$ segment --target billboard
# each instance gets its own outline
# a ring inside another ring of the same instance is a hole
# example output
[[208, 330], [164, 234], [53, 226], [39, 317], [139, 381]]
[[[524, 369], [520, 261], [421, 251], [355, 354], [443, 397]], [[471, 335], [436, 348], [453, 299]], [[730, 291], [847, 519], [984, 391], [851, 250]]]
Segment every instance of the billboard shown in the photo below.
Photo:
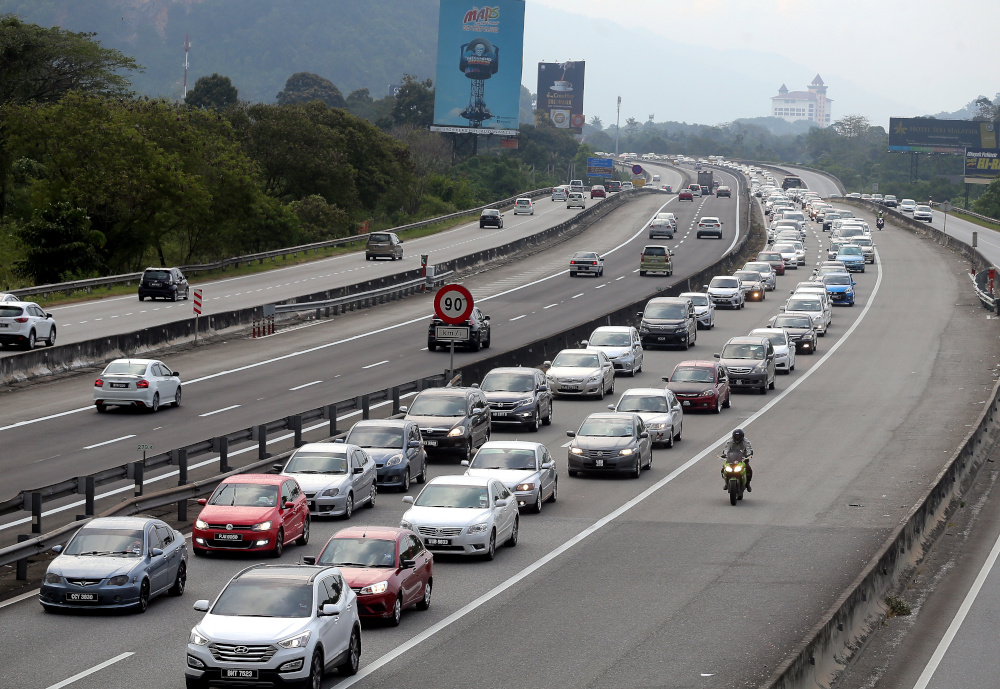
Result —
[[495, 0], [488, 6], [477, 6], [466, 0], [440, 0], [439, 28], [433, 130], [440, 131], [515, 135], [518, 129], [522, 62], [522, 50], [525, 4], [524, 0]]
[[613, 160], [610, 158], [603, 158], [587, 157], [587, 177], [594, 177], [611, 178], [613, 170]]
[[995, 180], [1000, 178], [1000, 150], [994, 149], [970, 148], [965, 150], [965, 183], [988, 184]]
[[966, 148], [997, 149], [996, 123], [964, 120], [940, 120], [932, 118], [890, 118], [889, 137], [889, 151], [909, 151], [929, 153], [943, 153], [963, 155]]
[[554, 125], [559, 128], [569, 128], [581, 134], [585, 119], [583, 108], [584, 102], [584, 86], [585, 64], [584, 60], [559, 63], [549, 63], [539, 62], [538, 67], [537, 102], [536, 109], [547, 113]]

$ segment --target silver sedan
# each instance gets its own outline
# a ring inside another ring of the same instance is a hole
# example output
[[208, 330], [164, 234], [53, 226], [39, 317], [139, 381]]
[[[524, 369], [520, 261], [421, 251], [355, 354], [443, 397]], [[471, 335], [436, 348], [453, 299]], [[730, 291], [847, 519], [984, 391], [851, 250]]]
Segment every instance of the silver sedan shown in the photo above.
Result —
[[591, 395], [603, 400], [604, 394], [614, 393], [614, 368], [612, 363], [604, 352], [582, 349], [567, 349], [559, 352], [551, 362], [545, 362], [543, 368], [547, 367], [546, 376], [549, 389], [553, 395]]
[[683, 410], [680, 402], [671, 390], [663, 388], [635, 388], [626, 390], [616, 405], [608, 405], [609, 409], [616, 412], [631, 412], [639, 414], [645, 424], [650, 440], [654, 444], [659, 443], [668, 448], [673, 447], [674, 442], [681, 439], [683, 428]]
[[555, 462], [544, 445], [540, 443], [519, 441], [489, 441], [480, 448], [472, 462], [463, 459], [462, 465], [469, 467], [465, 475], [498, 479], [514, 495], [519, 507], [526, 507], [537, 513], [541, 511], [543, 502], [556, 502], [558, 489], [558, 476]]

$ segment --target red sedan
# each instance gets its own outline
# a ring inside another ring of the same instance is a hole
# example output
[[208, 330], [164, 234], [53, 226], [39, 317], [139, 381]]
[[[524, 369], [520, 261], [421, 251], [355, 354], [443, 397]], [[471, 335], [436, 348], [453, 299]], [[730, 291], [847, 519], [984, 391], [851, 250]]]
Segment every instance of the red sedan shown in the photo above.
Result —
[[318, 558], [305, 558], [306, 564], [337, 566], [357, 596], [358, 612], [361, 617], [384, 619], [392, 626], [399, 625], [403, 609], [414, 605], [419, 610], [427, 610], [430, 604], [433, 579], [433, 557], [416, 534], [407, 529], [390, 527], [358, 526], [344, 529], [336, 533], [324, 546]]
[[777, 252], [760, 252], [757, 257], [757, 262], [766, 262], [770, 264], [777, 275], [785, 275], [785, 266], [781, 254]]
[[730, 408], [731, 396], [730, 386], [725, 368], [717, 361], [702, 361], [692, 360], [679, 363], [669, 378], [662, 378], [668, 383], [666, 387], [673, 391], [685, 410], [709, 410], [719, 414], [722, 408]]
[[600, 185], [595, 185], [591, 188], [590, 195], [590, 199], [599, 198], [606, 198], [607, 193], [605, 187]]
[[693, 198], [694, 198], [692, 190], [686, 188], [680, 190], [678, 194], [678, 201], [688, 200], [693, 202]]
[[253, 552], [268, 551], [275, 557], [280, 557], [286, 544], [294, 541], [299, 545], [306, 545], [309, 539], [310, 523], [308, 504], [304, 494], [295, 480], [286, 476], [267, 474], [242, 474], [229, 477], [218, 486], [210, 498], [197, 500], [204, 507], [195, 522], [192, 537], [192, 547], [196, 555], [203, 555], [209, 551], [246, 551]]

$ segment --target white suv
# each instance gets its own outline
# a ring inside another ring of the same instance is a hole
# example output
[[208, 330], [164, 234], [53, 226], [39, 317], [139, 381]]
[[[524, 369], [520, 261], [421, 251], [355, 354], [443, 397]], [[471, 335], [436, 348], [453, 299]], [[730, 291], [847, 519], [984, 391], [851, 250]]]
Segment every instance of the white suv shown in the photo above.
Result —
[[0, 303], [0, 346], [20, 345], [27, 350], [33, 349], [38, 341], [44, 341], [50, 346], [54, 345], [56, 340], [56, 327], [52, 314], [44, 312], [36, 303], [30, 302], [9, 301]]
[[356, 594], [346, 583], [338, 568], [312, 565], [255, 565], [240, 572], [231, 580], [213, 604], [206, 600], [196, 601], [193, 609], [207, 613], [191, 631], [187, 646], [185, 678], [187, 689], [209, 687], [209, 682], [268, 683], [272, 686], [319, 686], [327, 668], [338, 668], [340, 675], [354, 675], [358, 672], [361, 650], [361, 631]]

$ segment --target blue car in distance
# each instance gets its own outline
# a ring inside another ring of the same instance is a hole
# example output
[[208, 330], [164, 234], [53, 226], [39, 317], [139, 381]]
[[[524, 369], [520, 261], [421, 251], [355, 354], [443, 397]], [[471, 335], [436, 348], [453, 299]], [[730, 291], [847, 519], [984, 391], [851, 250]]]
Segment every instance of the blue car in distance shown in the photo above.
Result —
[[188, 552], [184, 535], [158, 519], [143, 517], [107, 517], [93, 520], [80, 529], [65, 546], [56, 546], [51, 549], [59, 555], [51, 562], [43, 579], [38, 600], [47, 612], [72, 609], [130, 609], [140, 613], [145, 612], [151, 599], [163, 593], [178, 596], [182, 594], [186, 584]]
[[822, 279], [832, 304], [853, 306], [855, 302], [855, 298], [854, 287], [856, 283], [848, 273], [830, 273], [823, 276]]
[[845, 244], [840, 247], [835, 260], [843, 262], [849, 272], [865, 272], [865, 267], [866, 261], [862, 249], [859, 245], [849, 244]]

